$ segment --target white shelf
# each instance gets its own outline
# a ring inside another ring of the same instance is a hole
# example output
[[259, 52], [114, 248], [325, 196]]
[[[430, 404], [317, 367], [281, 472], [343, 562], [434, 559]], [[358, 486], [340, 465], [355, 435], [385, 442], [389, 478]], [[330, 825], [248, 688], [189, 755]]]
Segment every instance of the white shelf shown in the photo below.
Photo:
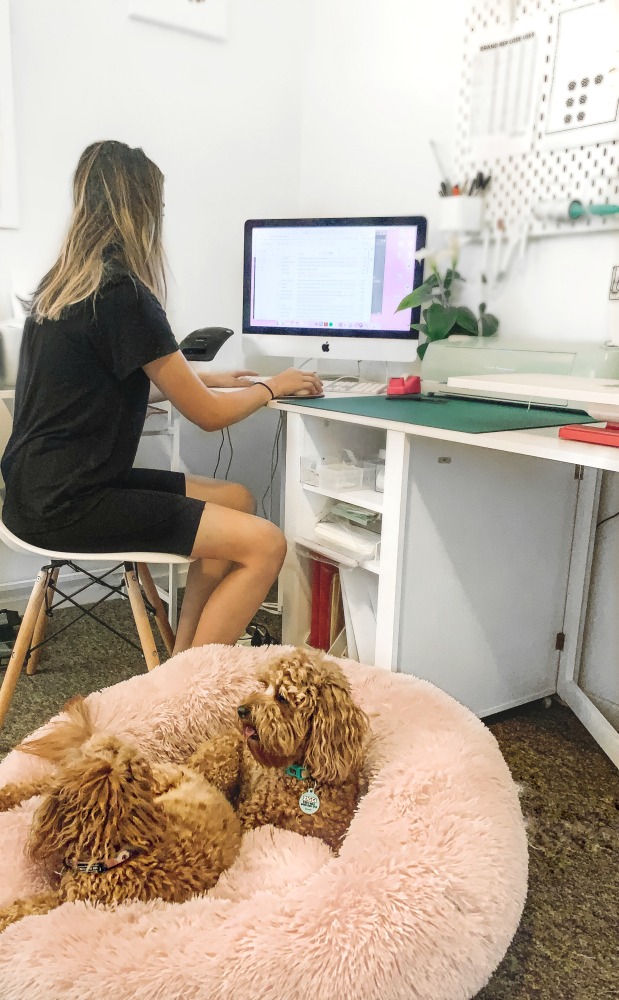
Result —
[[300, 547], [347, 568], [361, 568], [376, 575], [380, 574], [380, 559], [376, 559], [364, 561], [349, 553], [326, 544], [323, 540], [306, 536], [295, 536], [295, 543]]
[[382, 513], [383, 509], [383, 494], [377, 491], [367, 489], [357, 490], [352, 489], [338, 492], [334, 491], [329, 491], [302, 483], [302, 487], [306, 491], [327, 497], [336, 500], [351, 503], [368, 510], [378, 513]]

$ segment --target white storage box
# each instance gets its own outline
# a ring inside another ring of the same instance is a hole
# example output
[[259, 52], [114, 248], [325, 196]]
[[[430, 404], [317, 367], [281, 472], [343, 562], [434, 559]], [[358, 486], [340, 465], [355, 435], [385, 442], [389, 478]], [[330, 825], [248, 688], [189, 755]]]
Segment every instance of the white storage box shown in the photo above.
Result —
[[337, 492], [349, 489], [360, 489], [363, 481], [363, 468], [354, 464], [342, 463], [324, 463], [318, 468], [319, 478], [319, 485], [320, 489], [328, 490], [333, 492]]
[[300, 483], [314, 487], [319, 487], [319, 480], [318, 461], [313, 458], [303, 456], [300, 461]]
[[357, 525], [349, 524], [342, 522], [337, 523], [325, 521], [320, 521], [314, 529], [317, 537], [327, 543], [341, 549], [360, 561], [367, 561], [380, 558], [380, 535], [372, 531]]

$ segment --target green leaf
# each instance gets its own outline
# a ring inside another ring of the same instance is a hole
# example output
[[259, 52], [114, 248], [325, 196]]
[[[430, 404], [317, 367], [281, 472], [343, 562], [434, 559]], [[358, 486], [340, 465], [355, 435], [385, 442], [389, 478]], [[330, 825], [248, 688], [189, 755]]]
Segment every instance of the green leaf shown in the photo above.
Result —
[[396, 312], [406, 309], [418, 307], [431, 296], [431, 288], [434, 286], [430, 286], [429, 282], [424, 282], [424, 283], [403, 299], [397, 307]]
[[432, 339], [441, 339], [446, 338], [456, 322], [459, 310], [453, 307], [446, 308], [438, 303], [433, 303], [427, 311], [428, 336]]
[[453, 278], [452, 273], [451, 271], [447, 271], [445, 275], [444, 282], [444, 288], [447, 289], [451, 286]]
[[426, 335], [428, 329], [426, 323], [417, 323], [415, 324], [411, 324], [411, 329], [416, 330]]
[[425, 281], [424, 284], [428, 287], [432, 288], [436, 287], [439, 283], [439, 279], [436, 273], [432, 273]]
[[478, 327], [477, 320], [473, 312], [468, 307], [460, 306], [457, 310], [456, 323], [466, 332], [472, 334], [478, 334]]
[[477, 336], [478, 334], [470, 332], [471, 331], [460, 326], [456, 323], [453, 328], [451, 332], [453, 335], [464, 336]]
[[458, 271], [454, 269], [453, 272], [453, 276], [454, 278], [459, 280], [464, 281], [466, 280]]
[[429, 345], [427, 341], [417, 347], [417, 356], [422, 360]]
[[486, 308], [487, 308], [485, 303], [481, 303], [479, 307], [480, 317], [486, 312]]
[[495, 334], [499, 326], [499, 319], [493, 315], [485, 312], [481, 317], [481, 324], [482, 336], [487, 337]]

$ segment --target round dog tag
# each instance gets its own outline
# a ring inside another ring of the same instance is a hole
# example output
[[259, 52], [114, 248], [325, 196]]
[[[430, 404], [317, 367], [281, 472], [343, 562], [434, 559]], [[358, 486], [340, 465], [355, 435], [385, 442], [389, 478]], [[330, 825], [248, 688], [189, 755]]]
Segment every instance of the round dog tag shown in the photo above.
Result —
[[309, 815], [316, 813], [320, 806], [320, 801], [318, 796], [314, 791], [314, 789], [309, 789], [300, 795], [299, 801], [299, 805], [302, 812]]

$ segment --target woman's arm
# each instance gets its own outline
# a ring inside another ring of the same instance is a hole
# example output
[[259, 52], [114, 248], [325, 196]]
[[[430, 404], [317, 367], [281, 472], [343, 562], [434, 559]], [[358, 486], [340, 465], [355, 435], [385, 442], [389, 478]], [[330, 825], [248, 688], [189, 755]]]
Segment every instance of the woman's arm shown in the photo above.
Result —
[[182, 415], [205, 431], [219, 430], [242, 420], [262, 407], [273, 397], [288, 395], [300, 392], [309, 395], [321, 393], [321, 383], [315, 374], [290, 368], [278, 375], [263, 379], [265, 384], [258, 383], [231, 393], [217, 393], [205, 386], [198, 375], [193, 370], [180, 350], [179, 350], [144, 366], [144, 372], [162, 394]]
[[[236, 370], [231, 372], [196, 372], [204, 385], [210, 388], [239, 388], [252, 386], [253, 382], [245, 376], [255, 376], [258, 374], [250, 370]], [[163, 393], [152, 382], [149, 397], [149, 403], [158, 403], [164, 401]]]

